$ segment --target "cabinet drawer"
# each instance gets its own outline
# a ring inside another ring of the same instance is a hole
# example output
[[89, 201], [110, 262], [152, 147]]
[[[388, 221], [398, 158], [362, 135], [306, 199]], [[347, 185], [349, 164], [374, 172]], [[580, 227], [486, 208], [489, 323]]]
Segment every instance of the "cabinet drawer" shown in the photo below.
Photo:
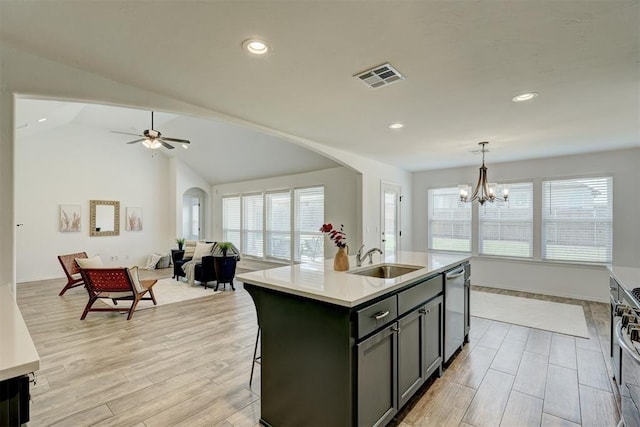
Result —
[[397, 297], [394, 295], [360, 310], [357, 312], [358, 338], [360, 338], [393, 321], [397, 318]]
[[442, 275], [438, 275], [410, 288], [398, 294], [398, 314], [401, 315], [439, 294], [443, 291], [443, 282]]

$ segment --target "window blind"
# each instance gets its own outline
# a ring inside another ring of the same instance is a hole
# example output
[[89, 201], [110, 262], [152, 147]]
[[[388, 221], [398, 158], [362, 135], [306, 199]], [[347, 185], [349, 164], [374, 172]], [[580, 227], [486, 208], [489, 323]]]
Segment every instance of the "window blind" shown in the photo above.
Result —
[[319, 230], [324, 222], [324, 187], [312, 187], [308, 188], [294, 189], [294, 261], [319, 261], [324, 259], [324, 237]]
[[487, 202], [479, 208], [479, 253], [486, 255], [521, 257], [529, 258], [533, 256], [533, 183], [531, 182], [509, 184], [509, 202]]
[[264, 251], [263, 245], [264, 239], [263, 233], [264, 231], [264, 225], [263, 221], [264, 215], [264, 199], [263, 194], [256, 194], [254, 195], [243, 195], [241, 199], [242, 201], [242, 228], [241, 232], [242, 238], [242, 250], [245, 255], [257, 257], [263, 257]]
[[542, 226], [542, 259], [555, 260], [609, 263], [612, 258], [612, 222], [613, 212], [612, 177], [599, 177], [597, 178], [587, 178], [543, 181]]
[[222, 198], [223, 216], [222, 220], [223, 226], [223, 241], [227, 241], [233, 243], [237, 248], [241, 248], [241, 240], [240, 236], [241, 224], [240, 196], [230, 196]]
[[270, 193], [266, 193], [266, 256], [286, 260], [291, 260], [291, 195], [289, 191], [284, 192]]
[[472, 216], [471, 203], [464, 203], [459, 200], [459, 187], [432, 189], [428, 190], [428, 249], [438, 250], [471, 252], [471, 222]]

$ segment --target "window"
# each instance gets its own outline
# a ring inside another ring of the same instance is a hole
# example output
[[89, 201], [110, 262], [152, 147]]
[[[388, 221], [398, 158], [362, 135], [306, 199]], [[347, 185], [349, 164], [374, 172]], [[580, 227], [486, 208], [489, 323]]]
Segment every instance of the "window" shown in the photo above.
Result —
[[257, 194], [253, 195], [242, 195], [242, 228], [241, 232], [242, 238], [242, 250], [244, 254], [257, 257], [263, 257], [264, 251], [263, 245], [264, 239], [263, 221], [264, 213], [264, 201], [263, 194]]
[[226, 196], [222, 198], [223, 215], [222, 222], [223, 240], [233, 242], [246, 255], [258, 258], [267, 258], [288, 261], [292, 260], [305, 262], [324, 259], [324, 238], [319, 230], [324, 221], [324, 186], [314, 187], [237, 196]]
[[227, 241], [233, 243], [237, 248], [241, 247], [240, 240], [241, 221], [240, 196], [222, 197], [223, 217], [222, 225], [223, 229], [223, 241]]
[[612, 258], [612, 177], [555, 180], [543, 181], [542, 220], [542, 258], [549, 260], [578, 261], [608, 263]]
[[459, 197], [459, 187], [448, 188], [432, 189], [428, 191], [428, 248], [434, 250], [460, 251], [471, 252], [471, 222], [472, 216], [471, 203], [460, 202]]
[[521, 257], [529, 258], [533, 256], [533, 185], [531, 182], [509, 184], [509, 202], [500, 202], [486, 203], [479, 207], [479, 253], [486, 255]]
[[310, 261], [314, 260], [319, 261], [324, 259], [324, 239], [322, 234], [319, 230], [324, 221], [324, 187], [314, 187], [310, 188], [294, 189], [294, 213], [295, 223], [294, 227], [295, 239], [295, 261]]
[[266, 256], [287, 260], [291, 259], [290, 253], [291, 251], [291, 194], [289, 190], [284, 192], [268, 193], [266, 195]]

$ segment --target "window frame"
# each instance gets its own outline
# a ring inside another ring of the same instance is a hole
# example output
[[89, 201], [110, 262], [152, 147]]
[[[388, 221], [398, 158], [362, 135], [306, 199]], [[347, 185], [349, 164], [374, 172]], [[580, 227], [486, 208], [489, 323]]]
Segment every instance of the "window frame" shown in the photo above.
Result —
[[468, 210], [469, 212], [468, 219], [453, 220], [449, 221], [439, 221], [442, 222], [450, 222], [453, 224], [465, 224], [468, 222], [469, 231], [468, 244], [468, 250], [433, 248], [433, 229], [432, 225], [434, 221], [431, 216], [433, 211], [433, 198], [431, 195], [433, 191], [442, 190], [455, 190], [455, 195], [459, 194], [459, 185], [454, 186], [442, 186], [430, 188], [427, 189], [427, 246], [428, 250], [443, 252], [468, 253], [472, 253], [473, 249], [473, 208], [472, 203], [458, 201], [459, 206], [464, 206], [468, 205]]
[[[613, 226], [614, 218], [614, 175], [610, 173], [605, 173], [601, 174], [595, 174], [564, 177], [549, 177], [541, 178], [540, 183], [540, 193], [541, 197], [540, 206], [540, 258], [542, 262], [559, 263], [593, 265], [605, 265], [611, 263], [613, 259], [613, 238], [614, 230]], [[609, 212], [609, 217], [602, 219], [595, 218], [591, 220], [587, 219], [583, 219], [577, 220], [576, 218], [560, 219], [550, 220], [545, 214], [545, 208], [547, 202], [545, 192], [545, 183], [564, 181], [569, 182], [583, 180], [607, 180], [607, 205]], [[606, 255], [606, 260], [585, 259], [583, 258], [577, 259], [564, 257], [560, 258], [550, 257], [549, 258], [545, 231], [545, 227], [548, 222], [564, 223], [589, 222], [606, 222], [609, 224], [608, 229], [609, 238], [608, 247], [605, 247]]]
[[[488, 220], [483, 221], [482, 212], [486, 206], [495, 206], [497, 209], [510, 208], [509, 204], [514, 200], [511, 199], [506, 202], [498, 200], [491, 202], [485, 202], [485, 206], [477, 205], [477, 231], [476, 229], [477, 252], [478, 256], [485, 257], [510, 258], [520, 260], [530, 260], [534, 259], [535, 245], [535, 209], [536, 205], [535, 200], [535, 183], [533, 179], [528, 180], [508, 181], [501, 181], [500, 184], [511, 187], [523, 184], [530, 184], [530, 221], [529, 219], [530, 234], [528, 243], [529, 249], [529, 254], [525, 256], [498, 254], [500, 253], [489, 253], [483, 252], [483, 223], [493, 222], [501, 225], [526, 222], [522, 220], [505, 218], [503, 221], [499, 218], [492, 221]], [[474, 231], [472, 228], [472, 235]], [[496, 240], [500, 242], [503, 240]]]

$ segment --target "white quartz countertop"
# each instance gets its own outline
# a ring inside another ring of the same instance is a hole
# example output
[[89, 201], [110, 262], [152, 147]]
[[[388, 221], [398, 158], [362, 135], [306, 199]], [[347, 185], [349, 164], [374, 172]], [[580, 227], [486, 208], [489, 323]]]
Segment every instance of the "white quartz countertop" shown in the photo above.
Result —
[[24, 375], [39, 369], [40, 363], [40, 359], [25, 323], [8, 285], [0, 285], [0, 381]]
[[[342, 272], [334, 271], [332, 259], [316, 263], [307, 263], [239, 274], [235, 278], [244, 283], [347, 307], [353, 307], [402, 287], [410, 283], [428, 276], [445, 271], [470, 259], [469, 255], [439, 253], [427, 252], [401, 252], [397, 255], [391, 254], [382, 259], [380, 255], [374, 255], [374, 265], [381, 262], [423, 267], [418, 270], [390, 279], [375, 278]], [[355, 267], [355, 256], [350, 256], [349, 261], [351, 267], [350, 271], [357, 271], [370, 267], [366, 260], [360, 268]]]
[[616, 279], [617, 282], [629, 291], [633, 290], [632, 289], [640, 287], [640, 268], [618, 266], [612, 265], [608, 265], [607, 267], [612, 276]]

